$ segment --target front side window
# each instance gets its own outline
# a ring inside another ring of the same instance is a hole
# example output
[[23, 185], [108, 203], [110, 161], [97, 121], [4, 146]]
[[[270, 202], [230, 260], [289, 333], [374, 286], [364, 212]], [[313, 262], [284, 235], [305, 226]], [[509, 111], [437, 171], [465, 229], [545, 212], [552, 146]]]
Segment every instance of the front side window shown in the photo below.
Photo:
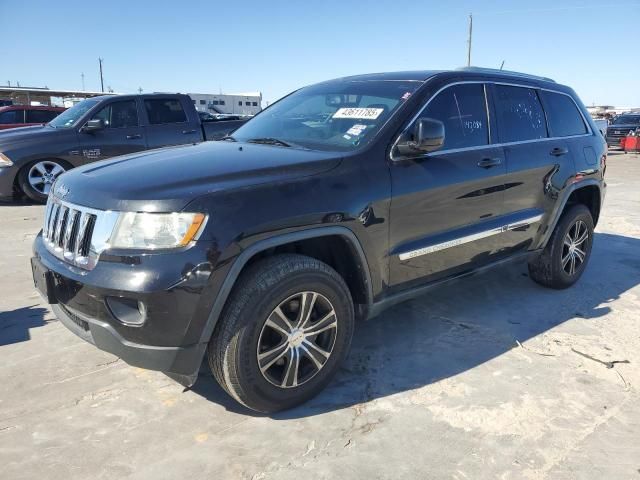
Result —
[[451, 149], [471, 147], [489, 144], [489, 131], [484, 88], [483, 84], [461, 84], [447, 88], [438, 94], [427, 106], [420, 116], [440, 120], [445, 125], [445, 141], [442, 149]]
[[119, 128], [134, 127], [138, 126], [138, 120], [137, 109], [135, 100], [129, 100], [125, 101], [122, 101], [110, 103], [93, 116], [92, 119], [102, 119], [105, 128]]
[[548, 137], [544, 112], [536, 91], [530, 88], [501, 85], [495, 85], [496, 96], [495, 103], [502, 143], [540, 139]]
[[543, 91], [542, 94], [545, 100], [546, 111], [550, 132], [550, 136], [557, 137], [562, 137], [575, 135], [579, 135], [587, 133], [587, 129], [583, 119], [574, 102], [569, 96], [553, 92]]
[[91, 99], [86, 99], [76, 104], [59, 115], [49, 122], [49, 126], [56, 128], [71, 128], [92, 108], [99, 102], [99, 100]]
[[0, 113], [0, 124], [13, 124], [18, 123], [17, 119], [16, 110], [11, 110]]
[[159, 124], [182, 123], [187, 121], [186, 115], [178, 99], [148, 99], [144, 101], [150, 124], [155, 125]]
[[26, 123], [47, 123], [57, 116], [59, 112], [54, 111], [42, 110], [26, 110]]
[[370, 142], [385, 123], [412, 94], [420, 84], [419, 82], [403, 81], [383, 81], [333, 81], [300, 89], [272, 105], [233, 132], [232, 136], [239, 141], [250, 142], [265, 142], [279, 140], [288, 144], [316, 150], [331, 151], [351, 151]]

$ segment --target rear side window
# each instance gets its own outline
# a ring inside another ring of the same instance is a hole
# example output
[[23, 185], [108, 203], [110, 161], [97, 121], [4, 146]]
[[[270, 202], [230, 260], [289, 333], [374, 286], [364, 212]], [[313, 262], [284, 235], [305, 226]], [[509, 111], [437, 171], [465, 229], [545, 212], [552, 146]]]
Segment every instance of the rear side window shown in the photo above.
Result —
[[436, 119], [444, 123], [445, 129], [445, 142], [442, 149], [452, 149], [488, 145], [488, 123], [484, 88], [482, 84], [461, 84], [447, 88], [437, 95], [428, 105], [420, 116]]
[[544, 91], [542, 94], [545, 101], [546, 112], [551, 136], [556, 137], [561, 137], [584, 134], [588, 132], [583, 119], [574, 101], [569, 96], [562, 94]]
[[144, 101], [150, 124], [155, 125], [159, 124], [180, 123], [187, 121], [185, 113], [179, 100], [175, 99], [148, 99]]
[[21, 113], [14, 110], [11, 110], [0, 113], [0, 124], [8, 124], [23, 123], [20, 121], [18, 121], [18, 115], [15, 114], [17, 113]]
[[93, 116], [92, 119], [102, 119], [104, 124], [105, 128], [115, 128], [138, 127], [138, 120], [137, 109], [135, 100], [128, 100], [110, 103]]
[[529, 88], [495, 85], [496, 98], [495, 100], [496, 114], [499, 123], [501, 142], [514, 142], [547, 138], [546, 122], [544, 112], [536, 91]]
[[26, 110], [26, 123], [47, 123], [58, 115], [61, 112], [42, 110]]

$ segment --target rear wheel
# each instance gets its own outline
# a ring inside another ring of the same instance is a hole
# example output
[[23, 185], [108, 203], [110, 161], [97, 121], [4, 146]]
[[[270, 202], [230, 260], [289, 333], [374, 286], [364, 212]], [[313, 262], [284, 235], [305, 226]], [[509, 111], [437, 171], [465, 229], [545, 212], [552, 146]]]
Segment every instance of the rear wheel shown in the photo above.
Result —
[[537, 258], [529, 262], [529, 272], [532, 279], [541, 285], [557, 289], [567, 288], [575, 283], [583, 273], [590, 256], [593, 239], [593, 220], [590, 210], [584, 205], [578, 204], [570, 207], [563, 214], [545, 248]]
[[45, 203], [51, 187], [59, 175], [69, 169], [69, 165], [65, 162], [57, 160], [39, 160], [26, 165], [20, 172], [18, 178], [20, 188], [30, 199], [39, 203]]
[[208, 349], [209, 364], [216, 379], [229, 394], [244, 405], [254, 410], [267, 413], [287, 409], [303, 403], [317, 394], [327, 385], [348, 353], [354, 328], [354, 310], [350, 293], [344, 281], [337, 272], [319, 260], [304, 256], [286, 254], [260, 261], [243, 274], [226, 305]]

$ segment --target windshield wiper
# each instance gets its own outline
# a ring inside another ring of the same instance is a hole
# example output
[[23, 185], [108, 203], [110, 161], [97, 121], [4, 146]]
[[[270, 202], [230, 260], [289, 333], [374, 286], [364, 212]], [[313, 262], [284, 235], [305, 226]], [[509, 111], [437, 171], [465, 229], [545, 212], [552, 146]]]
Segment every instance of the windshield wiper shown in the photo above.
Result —
[[231, 135], [226, 135], [222, 137], [218, 140], [225, 141], [229, 141], [236, 142], [237, 140]]
[[291, 147], [291, 145], [283, 141], [276, 138], [269, 137], [265, 137], [263, 138], [255, 138], [247, 140], [248, 143], [253, 143], [271, 145], [276, 145], [284, 147]]

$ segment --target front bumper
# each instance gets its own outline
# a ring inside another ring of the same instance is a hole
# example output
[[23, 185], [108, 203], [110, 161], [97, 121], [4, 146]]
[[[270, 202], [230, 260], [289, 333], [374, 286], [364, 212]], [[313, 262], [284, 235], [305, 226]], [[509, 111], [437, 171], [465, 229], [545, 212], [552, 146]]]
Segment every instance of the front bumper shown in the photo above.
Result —
[[[117, 257], [101, 260], [92, 271], [81, 270], [57, 258], [47, 250], [40, 234], [35, 238], [33, 250], [34, 282], [39, 268], [51, 274], [47, 289], [47, 300], [51, 302], [52, 309], [62, 324], [81, 338], [102, 350], [112, 353], [131, 365], [165, 372], [187, 386], [195, 381], [206, 347], [200, 338], [203, 324], [202, 319], [207, 317], [209, 305], [208, 296], [202, 294], [210, 274], [209, 263], [201, 261], [208, 251], [202, 245], [180, 252], [170, 254], [121, 259]], [[146, 308], [145, 322], [139, 326], [126, 325], [110, 302], [115, 299], [143, 303]]]
[[[201, 361], [205, 346], [195, 345], [187, 347], [160, 347], [129, 342], [121, 336], [107, 322], [85, 316], [61, 304], [54, 304], [50, 307], [62, 324], [82, 339], [94, 345], [101, 350], [114, 354], [130, 365], [152, 370], [157, 370], [173, 374], [177, 377], [190, 377], [197, 373], [197, 367]], [[193, 381], [184, 383], [193, 384]]]
[[14, 164], [14, 166], [0, 167], [0, 197], [12, 197], [14, 194], [14, 183], [17, 173], [17, 168]]

